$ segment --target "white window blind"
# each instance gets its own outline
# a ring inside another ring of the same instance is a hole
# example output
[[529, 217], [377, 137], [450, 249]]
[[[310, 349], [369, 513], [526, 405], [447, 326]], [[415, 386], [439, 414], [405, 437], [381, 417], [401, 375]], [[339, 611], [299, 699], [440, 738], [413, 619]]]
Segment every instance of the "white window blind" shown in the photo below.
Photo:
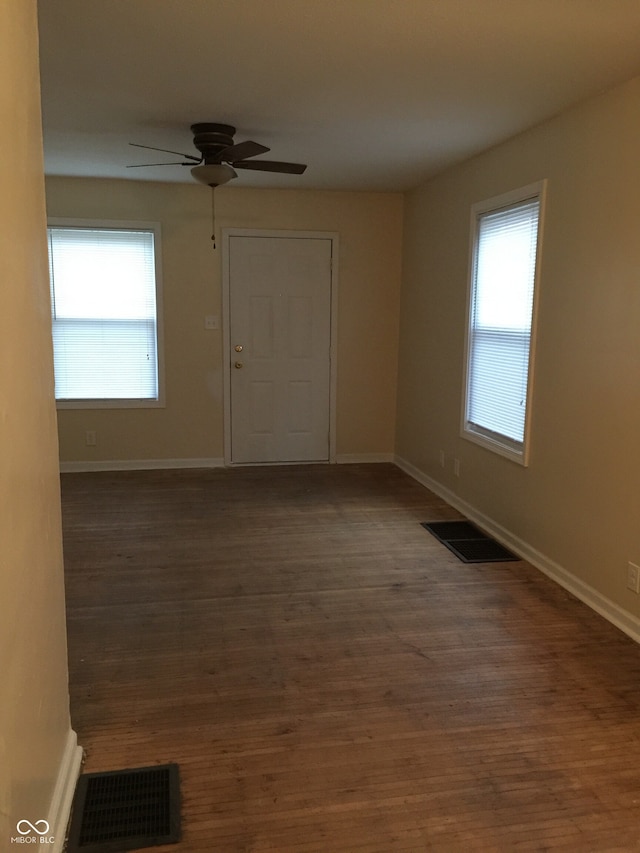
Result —
[[519, 455], [523, 452], [528, 394], [532, 323], [536, 266], [540, 197], [534, 197], [502, 208], [480, 212], [476, 214], [475, 255], [472, 270], [465, 421], [464, 430]]
[[53, 226], [48, 229], [56, 397], [60, 401], [83, 400], [158, 400], [158, 363], [155, 253], [154, 229], [136, 230], [94, 227], [67, 227]]

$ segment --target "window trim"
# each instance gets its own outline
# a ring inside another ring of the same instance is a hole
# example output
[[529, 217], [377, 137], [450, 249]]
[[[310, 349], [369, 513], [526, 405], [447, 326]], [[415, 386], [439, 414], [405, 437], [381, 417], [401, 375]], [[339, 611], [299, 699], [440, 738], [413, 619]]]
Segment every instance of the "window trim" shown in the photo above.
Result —
[[161, 224], [156, 221], [88, 219], [57, 217], [49, 217], [47, 223], [47, 227], [88, 228], [97, 228], [105, 230], [136, 231], [151, 231], [154, 235], [155, 294], [156, 304], [156, 336], [158, 395], [156, 399], [91, 398], [56, 400], [56, 408], [60, 410], [99, 409], [122, 409], [165, 408], [164, 331], [162, 259], [161, 252]]
[[[465, 439], [521, 465], [527, 468], [530, 457], [530, 429], [533, 392], [541, 263], [543, 241], [547, 178], [471, 205], [469, 263], [466, 300], [467, 314], [464, 355], [460, 436]], [[533, 290], [528, 370], [527, 374], [526, 403], [523, 440], [521, 444], [501, 434], [490, 435], [488, 430], [479, 431], [472, 428], [467, 417], [469, 398], [471, 339], [473, 316], [472, 310], [476, 271], [479, 229], [478, 224], [481, 215], [527, 202], [537, 198], [539, 202], [539, 212]]]

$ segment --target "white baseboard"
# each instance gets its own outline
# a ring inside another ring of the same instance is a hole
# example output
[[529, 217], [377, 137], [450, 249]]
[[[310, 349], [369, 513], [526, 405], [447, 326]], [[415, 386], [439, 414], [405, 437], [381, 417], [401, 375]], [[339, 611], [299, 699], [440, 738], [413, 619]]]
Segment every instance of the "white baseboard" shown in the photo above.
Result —
[[395, 458], [393, 453], [355, 453], [351, 454], [337, 454], [335, 460], [337, 464], [378, 463], [393, 463]]
[[68, 734], [47, 819], [50, 827], [50, 834], [54, 839], [51, 847], [47, 846], [51, 853], [62, 853], [65, 843], [67, 827], [70, 815], [76, 785], [80, 772], [83, 752], [77, 741], [76, 731], [70, 730]]
[[[201, 468], [214, 468], [225, 467], [225, 460], [221, 458], [179, 458], [173, 459], [115, 460], [104, 460], [60, 461], [60, 473], [73, 473], [111, 471], [149, 470]], [[338, 454], [334, 461], [339, 464], [364, 463], [394, 463], [394, 453], [356, 453], [354, 454]], [[297, 462], [293, 463], [264, 463], [267, 464], [323, 464], [321, 463], [308, 463]], [[231, 467], [242, 467], [231, 463]], [[255, 465], [260, 463], [249, 463]]]
[[448, 488], [430, 477], [413, 465], [397, 455], [394, 461], [397, 466], [479, 526], [506, 547], [538, 569], [596, 612], [614, 625], [636, 642], [640, 643], [640, 619], [624, 609], [526, 542], [515, 535], [462, 499]]
[[134, 460], [60, 461], [60, 472], [65, 473], [111, 471], [150, 470], [200, 468], [213, 468], [224, 467], [224, 460], [220, 458], [179, 458], [175, 459], [150, 459]]

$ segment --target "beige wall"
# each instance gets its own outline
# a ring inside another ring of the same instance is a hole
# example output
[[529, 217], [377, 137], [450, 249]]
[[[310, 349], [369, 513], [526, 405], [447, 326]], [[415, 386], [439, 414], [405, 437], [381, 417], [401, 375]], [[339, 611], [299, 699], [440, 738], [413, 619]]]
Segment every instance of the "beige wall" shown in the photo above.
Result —
[[[640, 613], [640, 598], [625, 589], [627, 560], [640, 563], [640, 502], [636, 475], [640, 475], [640, 104], [640, 79], [636, 79], [435, 178], [408, 195], [405, 211], [404, 274], [401, 316], [397, 427], [397, 451], [399, 456], [610, 601], [637, 617]], [[459, 437], [471, 204], [540, 179], [549, 178], [544, 237], [532, 419], [530, 468], [525, 469]], [[453, 476], [454, 458], [461, 459], [460, 478]], [[439, 450], [447, 454], [446, 469], [439, 467]]]
[[[63, 462], [116, 460], [215, 459], [223, 456], [222, 363], [222, 333], [204, 330], [205, 314], [221, 314], [221, 250], [211, 250], [211, 192], [202, 186], [125, 181], [52, 178], [47, 179], [47, 207], [49, 216], [160, 221], [162, 227], [167, 405], [165, 409], [59, 411], [60, 457]], [[391, 454], [393, 450], [403, 200], [400, 194], [354, 193], [251, 189], [235, 186], [216, 189], [216, 228], [231, 227], [339, 232], [340, 239], [337, 410], [337, 454]], [[85, 430], [97, 431], [97, 447], [85, 447]]]
[[35, 0], [4, 0], [0, 7], [0, 315], [0, 633], [0, 849], [8, 850], [19, 819], [48, 820], [56, 781], [70, 733], [56, 428], [53, 393], [39, 93]]

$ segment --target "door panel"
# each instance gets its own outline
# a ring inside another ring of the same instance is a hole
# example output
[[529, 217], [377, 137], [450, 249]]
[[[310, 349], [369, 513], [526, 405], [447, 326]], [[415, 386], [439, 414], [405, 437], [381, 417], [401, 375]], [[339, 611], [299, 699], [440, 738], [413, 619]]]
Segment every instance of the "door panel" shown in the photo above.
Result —
[[274, 341], [273, 298], [265, 296], [251, 296], [250, 301], [250, 339], [251, 347], [249, 351], [252, 353], [253, 358], [261, 358], [270, 359], [274, 357]]
[[265, 462], [324, 461], [329, 460], [331, 295], [331, 242], [330, 238], [234, 236], [229, 238], [229, 321], [231, 352], [231, 458], [234, 463]]

